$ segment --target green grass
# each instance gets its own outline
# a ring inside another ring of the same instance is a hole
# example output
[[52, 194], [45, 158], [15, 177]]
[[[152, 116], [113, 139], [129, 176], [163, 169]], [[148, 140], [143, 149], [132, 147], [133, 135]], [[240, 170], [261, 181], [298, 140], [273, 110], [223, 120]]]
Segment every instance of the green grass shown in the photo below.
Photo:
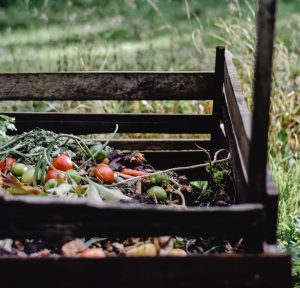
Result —
[[[256, 1], [218, 0], [123, 0], [110, 1], [90, 0], [57, 1], [27, 0], [10, 0], [8, 6], [0, 10], [0, 31], [1, 35], [0, 50], [0, 72], [80, 71], [137, 70], [164, 70], [171, 71], [194, 70], [212, 70], [214, 66], [214, 46], [225, 45], [233, 52], [241, 83], [242, 89], [251, 108], [251, 91], [253, 75], [253, 61], [255, 46], [254, 8]], [[298, 45], [300, 41], [300, 0], [295, 0], [279, 0], [276, 39], [276, 49], [274, 65], [274, 80], [271, 113], [269, 162], [273, 176], [280, 190], [279, 226], [278, 233], [280, 247], [293, 254], [295, 279], [300, 283], [300, 227], [299, 223], [300, 211], [300, 89], [300, 49]], [[170, 111], [189, 112], [195, 104], [165, 102], [161, 105], [155, 102], [132, 103], [99, 101], [95, 103], [59, 102], [46, 103], [40, 102], [30, 102], [21, 105], [17, 102], [10, 102], [0, 108], [1, 110], [52, 111], [103, 111], [107, 112], [158, 111]], [[207, 109], [204, 103], [199, 109]]]

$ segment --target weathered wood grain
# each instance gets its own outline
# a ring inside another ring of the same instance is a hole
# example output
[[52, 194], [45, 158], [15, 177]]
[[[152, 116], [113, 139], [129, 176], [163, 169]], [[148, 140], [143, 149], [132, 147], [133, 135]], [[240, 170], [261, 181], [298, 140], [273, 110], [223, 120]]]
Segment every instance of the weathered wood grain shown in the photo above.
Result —
[[23, 238], [46, 238], [44, 239], [67, 237], [90, 237], [98, 235], [102, 237], [122, 237], [166, 235], [198, 236], [196, 235], [210, 236], [214, 235], [225, 237], [237, 236], [242, 237], [249, 237], [258, 243], [262, 243], [263, 215], [263, 206], [258, 204], [246, 204], [227, 207], [218, 207], [172, 208], [164, 206], [150, 206], [138, 204], [107, 204], [97, 205], [89, 203], [85, 200], [79, 201], [63, 201], [51, 198], [40, 198], [33, 196], [14, 197], [13, 199], [6, 199], [1, 196], [0, 214], [6, 216], [0, 218], [0, 237]]
[[267, 223], [266, 228], [266, 239], [267, 243], [274, 244], [276, 244], [277, 240], [277, 231], [278, 209], [279, 193], [272, 178], [269, 170], [267, 166], [266, 177], [266, 194], [263, 201], [265, 206], [266, 212]]
[[275, 16], [276, 10], [276, 0], [261, 0], [260, 2], [257, 20], [257, 40], [256, 57], [254, 81], [254, 91], [253, 95], [254, 101], [254, 105], [252, 123], [252, 133], [250, 154], [249, 163], [249, 190], [251, 190], [251, 202], [260, 202], [264, 201], [266, 190], [266, 170], [268, 147], [269, 112], [270, 105], [272, 74], [272, 66], [274, 39]]
[[248, 181], [248, 175], [247, 171], [248, 167], [249, 152], [250, 146], [250, 130], [251, 120], [249, 112], [243, 95], [240, 88], [239, 82], [237, 77], [236, 70], [232, 61], [232, 56], [230, 52], [226, 51], [225, 53], [224, 82], [225, 98], [227, 107], [229, 114], [234, 130], [234, 136], [238, 145], [238, 150], [242, 162], [242, 166], [246, 181]]
[[182, 72], [178, 73], [158, 72], [118, 72], [112, 73], [106, 72], [104, 73], [92, 72], [74, 73], [54, 73], [0, 74], [0, 100], [106, 100], [140, 100], [144, 99], [151, 100], [188, 100], [213, 99], [214, 73], [210, 72]]
[[215, 72], [215, 89], [214, 87], [215, 98], [213, 102], [213, 113], [215, 121], [214, 126], [211, 137], [213, 145], [215, 150], [218, 150], [220, 147], [221, 141], [221, 133], [222, 133], [220, 128], [221, 120], [221, 105], [223, 90], [224, 75], [225, 47], [219, 46], [216, 49]]
[[168, 133], [172, 134], [185, 133], [210, 133], [213, 123], [213, 115], [181, 114], [161, 114], [155, 113], [135, 114], [131, 113], [109, 114], [85, 113], [81, 114], [71, 113], [36, 113], [2, 113], [16, 118], [16, 126], [19, 133], [31, 130], [36, 127], [41, 128], [59, 133], [71, 133], [80, 135], [98, 133], [110, 133], [114, 131], [117, 123], [119, 126], [118, 133]]
[[28, 259], [0, 258], [0, 265], [1, 287], [5, 288], [30, 287], [38, 287], [42, 286], [46, 288], [58, 287], [64, 288], [99, 287], [143, 287], [147, 288], [168, 287], [194, 287], [217, 288], [227, 287], [234, 288], [247, 288], [251, 287], [262, 288], [292, 288], [290, 258], [281, 254], [242, 254], [237, 255], [198, 256], [190, 257], [153, 257], [127, 258], [123, 257], [102, 259], [58, 258], [34, 258]]
[[236, 199], [238, 203], [247, 203], [248, 199], [248, 193], [246, 180], [243, 172], [242, 163], [238, 149], [237, 139], [234, 134], [234, 130], [229, 114], [228, 110], [225, 103], [225, 101], [223, 98], [222, 109], [222, 121], [224, 125], [226, 135], [230, 153], [231, 155], [231, 162], [233, 174], [234, 184], [236, 191]]
[[161, 151], [184, 150], [195, 150], [198, 146], [208, 150], [212, 149], [211, 140], [193, 138], [195, 139], [118, 139], [110, 141], [109, 146], [116, 149], [133, 151], [131, 150], [148, 151]]

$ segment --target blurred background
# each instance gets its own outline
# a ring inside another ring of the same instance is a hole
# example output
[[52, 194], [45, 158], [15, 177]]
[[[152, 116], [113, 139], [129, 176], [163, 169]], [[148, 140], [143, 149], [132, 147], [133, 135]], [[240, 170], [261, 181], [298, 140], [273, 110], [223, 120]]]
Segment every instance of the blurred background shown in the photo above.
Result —
[[[168, 71], [199, 70], [214, 70], [215, 45], [225, 45], [233, 54], [243, 92], [251, 110], [251, 93], [255, 44], [255, 16], [258, 1], [250, 0], [116, 0], [112, 1], [88, 0], [0, 0], [0, 72], [42, 72], [77, 71], [164, 70]], [[300, 116], [300, 0], [279, 0], [277, 19], [276, 44], [274, 63], [274, 77], [271, 116], [269, 160], [273, 176], [280, 190], [279, 246], [293, 255], [295, 279], [300, 280]], [[0, 111], [36, 111], [141, 112], [210, 113], [210, 103], [202, 102], [195, 103], [162, 101], [162, 103], [147, 101], [138, 102], [110, 101], [83, 102], [69, 101], [36, 102], [30, 101], [23, 103], [14, 101], [1, 103]]]

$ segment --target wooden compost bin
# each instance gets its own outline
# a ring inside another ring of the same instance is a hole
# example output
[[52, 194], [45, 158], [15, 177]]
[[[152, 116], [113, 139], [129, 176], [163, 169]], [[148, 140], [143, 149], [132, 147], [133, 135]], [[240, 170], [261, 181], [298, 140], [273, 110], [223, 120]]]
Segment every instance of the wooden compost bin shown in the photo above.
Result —
[[[268, 171], [260, 179], [256, 172], [267, 169], [263, 158], [254, 159], [253, 144], [259, 150], [257, 156], [266, 154], [267, 123], [262, 129], [263, 136], [254, 133], [251, 140], [250, 129], [251, 119], [239, 86], [231, 55], [222, 46], [216, 49], [216, 63], [214, 72], [152, 73], [121, 72], [113, 73], [56, 73], [0, 74], [0, 100], [7, 100], [144, 100], [213, 100], [213, 115], [181, 114], [87, 114], [55, 113], [6, 113], [16, 118], [18, 133], [38, 127], [59, 132], [79, 134], [106, 133], [113, 131], [117, 123], [120, 133], [124, 133], [211, 134], [211, 140], [187, 139], [167, 140], [163, 139], [113, 140], [110, 144], [113, 148], [143, 151], [149, 162], [159, 169], [197, 164], [205, 160], [203, 153], [195, 148], [195, 143], [213, 152], [223, 147], [230, 151], [236, 197], [236, 204], [229, 207], [193, 208], [172, 209], [159, 206], [144, 206], [136, 204], [112, 205], [94, 205], [85, 201], [66, 201], [50, 198], [41, 199], [34, 196], [17, 196], [12, 199], [0, 197], [0, 238], [37, 238], [86, 237], [98, 235], [112, 237], [174, 235], [181, 236], [202, 236], [241, 237], [245, 239], [246, 249], [245, 254], [229, 255], [174, 257], [134, 257], [95, 259], [69, 258], [28, 258], [0, 257], [0, 287], [34, 286], [53, 287], [270, 287], [291, 287], [291, 270], [290, 257], [278, 252], [276, 245], [276, 231], [278, 194]], [[264, 79], [256, 81], [255, 95], [268, 96], [269, 90], [261, 88], [270, 84], [270, 69], [266, 71], [260, 66], [264, 61], [271, 60], [270, 44], [267, 55], [258, 52], [256, 71], [265, 72]], [[184, 171], [190, 178], [207, 177], [204, 169]], [[273, 9], [274, 1], [261, 1], [261, 14]], [[263, 184], [263, 190], [252, 186], [253, 180]], [[274, 26], [263, 25], [262, 33]], [[257, 117], [254, 110], [254, 128]], [[261, 108], [260, 113], [267, 112]]]

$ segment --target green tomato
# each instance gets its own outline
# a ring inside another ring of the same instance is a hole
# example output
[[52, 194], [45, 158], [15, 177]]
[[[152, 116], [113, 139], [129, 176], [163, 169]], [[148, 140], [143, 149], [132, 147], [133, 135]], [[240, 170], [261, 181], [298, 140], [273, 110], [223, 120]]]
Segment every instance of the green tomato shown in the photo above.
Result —
[[148, 190], [147, 193], [148, 197], [154, 199], [156, 198], [158, 201], [165, 201], [167, 198], [167, 193], [162, 187], [158, 186], [154, 186]]
[[50, 189], [56, 188], [58, 186], [58, 182], [54, 179], [49, 179], [51, 180], [48, 180], [45, 184], [44, 188], [46, 191]]
[[22, 176], [25, 171], [27, 168], [25, 164], [21, 163], [18, 163], [14, 164], [11, 168], [11, 172], [14, 174], [12, 175], [18, 176]]
[[[164, 173], [162, 173], [160, 174], [154, 175], [150, 177], [150, 183], [153, 185], [159, 185], [164, 182], [168, 182], [170, 179], [168, 175]], [[159, 172], [158, 170], [157, 172]]]
[[109, 156], [107, 151], [106, 151], [102, 149], [102, 145], [98, 144], [93, 146], [92, 146], [90, 150], [92, 154], [92, 155], [96, 155], [94, 157], [98, 163], [102, 162], [103, 160]]
[[81, 178], [78, 172], [72, 169], [68, 170], [65, 172], [67, 176], [68, 176], [76, 182], [76, 184], [79, 184], [81, 180]]
[[35, 168], [33, 167], [27, 167], [22, 176], [21, 181], [22, 182], [26, 184], [32, 184], [33, 182], [34, 175], [35, 171]]

